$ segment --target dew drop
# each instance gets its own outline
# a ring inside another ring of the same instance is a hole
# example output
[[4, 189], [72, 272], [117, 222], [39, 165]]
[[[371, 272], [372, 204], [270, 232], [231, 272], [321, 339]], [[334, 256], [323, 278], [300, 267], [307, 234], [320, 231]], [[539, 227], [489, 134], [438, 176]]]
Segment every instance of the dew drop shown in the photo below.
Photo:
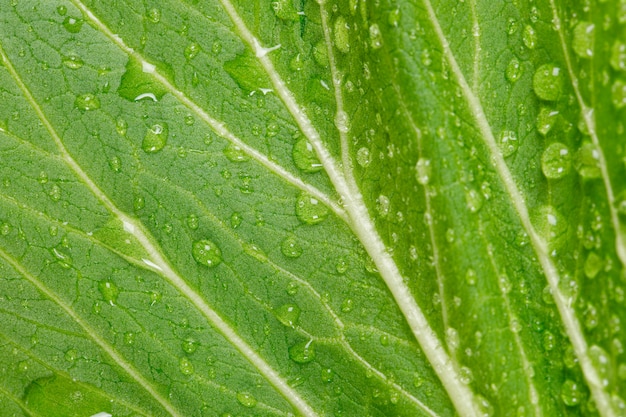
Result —
[[341, 311], [345, 313], [348, 313], [352, 311], [354, 307], [354, 302], [351, 298], [348, 298], [344, 299], [341, 305]]
[[135, 344], [136, 338], [136, 334], [133, 332], [126, 332], [124, 335], [124, 343], [128, 345], [132, 345]]
[[584, 399], [584, 395], [579, 384], [569, 379], [567, 379], [563, 384], [561, 388], [561, 397], [565, 405], [571, 407], [578, 406]]
[[620, 109], [626, 106], [626, 84], [622, 80], [618, 80], [613, 83], [611, 90], [611, 94], [612, 102], [616, 109]]
[[477, 212], [482, 208], [483, 204], [483, 198], [479, 192], [474, 189], [470, 189], [465, 193], [467, 208], [473, 213]]
[[604, 387], [608, 386], [610, 377], [613, 371], [611, 362], [610, 358], [608, 354], [603, 348], [595, 344], [590, 347], [588, 352], [592, 363], [595, 368], [598, 372], [601, 382]]
[[344, 274], [348, 269], [348, 262], [344, 259], [339, 259], [336, 264], [335, 267], [336, 267], [336, 271], [340, 274]]
[[233, 212], [230, 218], [230, 223], [232, 228], [234, 229], [238, 228], [241, 224], [243, 220], [241, 214], [237, 212]]
[[75, 18], [73, 17], [67, 16], [63, 21], [63, 25], [66, 30], [70, 33], [76, 33], [80, 32], [81, 29], [83, 24], [84, 23], [82, 19]]
[[427, 185], [430, 181], [432, 175], [432, 171], [431, 160], [423, 158], [419, 158], [416, 164], [416, 177], [419, 184], [423, 185]]
[[536, 125], [538, 132], [544, 136], [548, 134], [553, 127], [556, 122], [559, 112], [555, 110], [544, 107], [542, 107], [538, 114], [536, 121]]
[[141, 210], [145, 207], [145, 198], [142, 196], [136, 196], [133, 200], [133, 208], [135, 212], [137, 212]]
[[67, 13], [67, 7], [63, 5], [58, 5], [56, 11], [57, 9], [57, 13], [61, 16], [65, 16]]
[[383, 45], [383, 41], [382, 34], [378, 25], [376, 24], [372, 24], [369, 28], [370, 44], [373, 49], [378, 49], [382, 47]]
[[41, 171], [37, 179], [37, 181], [41, 184], [45, 184], [47, 183], [49, 179], [48, 175], [45, 171]]
[[85, 94], [77, 96], [75, 100], [75, 105], [79, 110], [86, 111], [96, 110], [100, 108], [101, 105], [99, 99], [93, 94], [87, 93], [89, 94]]
[[297, 197], [295, 208], [297, 218], [302, 222], [308, 224], [316, 224], [321, 222], [328, 216], [329, 212], [328, 208], [318, 200], [312, 196], [306, 193], [302, 193]]
[[179, 361], [179, 368], [180, 372], [184, 375], [189, 375], [193, 374], [195, 370], [193, 365], [189, 359], [185, 357], [182, 357]]
[[369, 149], [365, 147], [361, 147], [357, 152], [356, 157], [357, 162], [360, 166], [364, 168], [368, 166], [371, 162], [371, 157]]
[[543, 339], [542, 343], [543, 347], [546, 351], [550, 351], [553, 350], [556, 344], [555, 336], [549, 331], [547, 331], [543, 333]]
[[281, 251], [283, 255], [289, 258], [297, 258], [301, 256], [303, 252], [303, 250], [299, 243], [295, 237], [290, 236], [284, 239], [281, 244]]
[[276, 316], [279, 321], [286, 326], [290, 327], [294, 327], [297, 323], [299, 319], [301, 313], [301, 309], [297, 305], [293, 304], [286, 304], [279, 307], [276, 311]]
[[573, 32], [572, 47], [574, 51], [580, 58], [587, 59], [593, 57], [594, 31], [594, 24], [584, 21], [580, 21], [574, 28]]
[[198, 347], [198, 343], [195, 339], [191, 338], [187, 338], [181, 343], [181, 347], [183, 351], [189, 354], [190, 354], [194, 353], [197, 349]]
[[514, 58], [509, 62], [505, 71], [505, 75], [508, 81], [513, 83], [517, 81], [521, 78], [522, 72], [522, 68], [520, 63], [518, 59]]
[[515, 131], [506, 130], [502, 131], [498, 139], [498, 144], [499, 148], [502, 153], [503, 157], [508, 157], [514, 154], [517, 150], [519, 145], [517, 135]]
[[541, 100], [550, 101], [554, 101], [558, 100], [562, 92], [563, 84], [563, 78], [561, 69], [553, 64], [544, 64], [537, 69], [533, 77], [533, 89], [535, 93]]
[[299, 288], [297, 284], [294, 282], [290, 282], [287, 286], [286, 290], [289, 295], [293, 295], [297, 294]]
[[468, 285], [472, 286], [476, 285], [477, 280], [477, 276], [475, 270], [473, 269], [468, 269], [466, 273], [465, 280]]
[[376, 203], [376, 209], [380, 217], [387, 217], [389, 213], [390, 209], [390, 202], [389, 198], [383, 195], [381, 195], [377, 198]]
[[75, 55], [68, 55], [63, 58], [63, 64], [68, 68], [74, 70], [81, 68], [84, 64], [84, 62], [79, 56]]
[[0, 224], [0, 235], [5, 236], [9, 235], [11, 231], [11, 226], [9, 223], [3, 222], [4, 223]]
[[326, 383], [332, 382], [333, 380], [333, 373], [332, 369], [328, 368], [325, 368], [321, 370], [321, 380]]
[[236, 398], [237, 396], [237, 401], [243, 406], [248, 408], [252, 408], [256, 406], [257, 405], [257, 401], [255, 397], [251, 394], [243, 392], [238, 392]]
[[586, 277], [590, 279], [594, 279], [603, 267], [603, 262], [601, 258], [594, 252], [590, 252], [585, 261], [584, 266], [584, 272]]
[[194, 241], [192, 248], [192, 255], [195, 261], [201, 265], [209, 267], [214, 267], [220, 264], [222, 260], [222, 255], [221, 251], [217, 245], [210, 240], [204, 239], [205, 240]]
[[401, 13], [400, 9], [394, 9], [389, 13], [388, 20], [388, 24], [392, 27], [398, 27], [400, 22], [401, 14]]
[[385, 334], [382, 334], [379, 339], [380, 342], [382, 346], [388, 346], [389, 344], [389, 336]]
[[560, 179], [567, 175], [571, 169], [571, 155], [568, 147], [562, 143], [558, 142], [550, 144], [542, 154], [541, 163], [543, 174], [549, 179]]
[[229, 144], [223, 151], [224, 155], [232, 162], [245, 162], [250, 160], [250, 157], [238, 146], [234, 144]]
[[300, 138], [296, 143], [293, 148], [292, 154], [294, 162], [297, 168], [306, 173], [313, 173], [321, 170], [322, 166], [313, 147], [309, 141], [304, 138]]
[[446, 329], [445, 335], [446, 343], [449, 349], [450, 350], [452, 351], [457, 350], [460, 344], [460, 340], [458, 332], [456, 329], [450, 327]]
[[492, 417], [494, 414], [494, 408], [492, 404], [484, 397], [481, 395], [476, 395], [476, 402], [478, 406], [479, 416], [482, 417]]
[[522, 38], [524, 45], [529, 49], [534, 49], [536, 45], [537, 41], [537, 35], [535, 30], [532, 26], [528, 25], [526, 25], [523, 31]]
[[117, 286], [113, 282], [109, 281], [100, 281], [98, 284], [98, 288], [104, 300], [113, 306], [117, 301], [118, 296], [120, 292]]
[[626, 71], [626, 44], [619, 41], [615, 41], [612, 46], [611, 51], [610, 64], [615, 70], [620, 71]]
[[155, 153], [160, 151], [166, 146], [169, 134], [168, 124], [164, 123], [159, 123], [161, 124], [156, 124], [147, 130], [142, 142], [142, 150], [147, 153]]
[[146, 14], [147, 19], [152, 23], [156, 24], [160, 22], [161, 16], [161, 12], [159, 9], [155, 8], [151, 8]]
[[62, 268], [67, 269], [71, 268], [73, 261], [71, 257], [63, 247], [61, 246], [57, 247], [52, 250], [53, 255], [58, 263]]
[[58, 202], [61, 198], [61, 193], [62, 195], [61, 189], [57, 184], [53, 185], [48, 193], [49, 197], [53, 200], [51, 201]]
[[119, 157], [115, 156], [109, 159], [108, 163], [109, 167], [113, 172], [117, 173], [121, 172], [122, 164], [121, 160]]
[[305, 364], [311, 362], [315, 359], [315, 352], [313, 342], [312, 340], [308, 341], [302, 342], [296, 344], [289, 348], [289, 355], [290, 359], [297, 363], [301, 364]]
[[119, 135], [124, 136], [126, 135], [128, 127], [128, 123], [123, 119], [119, 117], [116, 121], [116, 130]]
[[186, 222], [189, 229], [194, 230], [198, 229], [199, 225], [199, 220], [197, 215], [192, 213], [187, 216]]
[[462, 366], [459, 370], [459, 375], [461, 383], [468, 385], [473, 381], [473, 376], [472, 372], [468, 367], [464, 366]]
[[343, 53], [347, 53], [350, 51], [349, 36], [349, 28], [348, 24], [343, 16], [339, 16], [336, 20], [334, 24], [334, 42], [335, 46], [339, 51]]
[[194, 42], [193, 42], [185, 48], [184, 53], [185, 59], [190, 60], [194, 58], [200, 53], [201, 49], [200, 45], [198, 43]]

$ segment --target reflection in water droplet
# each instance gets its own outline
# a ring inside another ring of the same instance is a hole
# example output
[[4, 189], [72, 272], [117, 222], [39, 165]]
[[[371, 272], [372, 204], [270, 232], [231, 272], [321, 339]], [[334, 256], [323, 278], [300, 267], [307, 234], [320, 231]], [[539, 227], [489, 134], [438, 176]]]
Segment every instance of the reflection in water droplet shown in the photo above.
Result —
[[305, 364], [311, 362], [315, 359], [315, 352], [313, 342], [312, 340], [308, 341], [302, 342], [296, 344], [289, 348], [289, 355], [290, 359], [297, 363], [301, 364]]
[[322, 169], [322, 165], [318, 158], [314, 148], [306, 138], [300, 138], [293, 147], [292, 154], [295, 166], [304, 172], [311, 173], [320, 171]]
[[554, 101], [558, 100], [562, 92], [563, 84], [563, 77], [561, 69], [553, 64], [544, 64], [537, 69], [533, 77], [533, 89], [536, 95], [541, 99], [547, 101]]
[[222, 259], [222, 255], [221, 251], [217, 245], [210, 240], [204, 239], [205, 240], [200, 240], [193, 243], [192, 251], [192, 255], [195, 261], [202, 265], [209, 267], [214, 267], [221, 263]]
[[306, 193], [301, 193], [297, 198], [295, 207], [296, 215], [301, 222], [308, 224], [316, 224], [321, 222], [328, 216], [329, 212], [328, 208], [314, 197]]
[[168, 125], [165, 123], [158, 124], [154, 124], [151, 128], [147, 130], [142, 142], [142, 148], [144, 152], [149, 153], [155, 153], [160, 151], [166, 146], [169, 134]]
[[555, 142], [548, 146], [544, 152], [543, 152], [541, 160], [542, 170], [545, 176], [549, 179], [560, 179], [567, 175], [571, 169], [571, 155], [568, 147], [560, 142]]
[[294, 327], [297, 323], [301, 313], [301, 309], [297, 305], [293, 304], [286, 304], [279, 307], [276, 311], [276, 315], [279, 321], [286, 326], [290, 327]]
[[99, 99], [93, 94], [84, 94], [76, 97], [74, 105], [79, 109], [83, 111], [89, 111], [99, 109], [101, 105]]

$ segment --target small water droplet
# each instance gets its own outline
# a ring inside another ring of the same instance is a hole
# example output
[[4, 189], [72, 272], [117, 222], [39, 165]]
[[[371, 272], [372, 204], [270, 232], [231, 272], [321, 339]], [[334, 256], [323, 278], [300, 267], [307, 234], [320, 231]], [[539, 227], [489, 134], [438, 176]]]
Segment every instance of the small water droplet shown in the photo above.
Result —
[[561, 95], [563, 86], [563, 77], [561, 69], [553, 64], [544, 64], [537, 69], [533, 77], [533, 89], [535, 93], [541, 100], [550, 101], [557, 101]]
[[136, 338], [136, 333], [132, 332], [126, 332], [124, 335], [124, 343], [128, 345], [132, 345], [135, 344]]
[[98, 110], [101, 106], [99, 99], [93, 94], [87, 93], [89, 94], [85, 94], [77, 96], [75, 100], [75, 106], [80, 110], [85, 111]]
[[341, 311], [345, 313], [351, 312], [353, 310], [354, 306], [354, 301], [350, 298], [346, 298], [348, 299], [344, 299], [341, 306]]
[[472, 370], [465, 366], [462, 366], [459, 370], [459, 375], [461, 383], [468, 385], [473, 381], [473, 375]]
[[618, 80], [613, 83], [611, 90], [611, 94], [612, 102], [616, 109], [620, 109], [626, 106], [626, 84], [622, 80]]
[[300, 138], [293, 147], [292, 154], [295, 166], [304, 172], [311, 173], [320, 171], [322, 169], [322, 165], [318, 158], [314, 148], [306, 138]]
[[48, 181], [49, 180], [48, 175], [45, 171], [41, 171], [37, 179], [37, 181], [41, 184], [46, 184]]
[[389, 13], [388, 20], [388, 24], [392, 27], [398, 27], [400, 22], [401, 14], [401, 13], [400, 9], [394, 9]]
[[0, 235], [5, 236], [9, 235], [11, 231], [11, 226], [9, 223], [5, 222], [3, 222], [0, 226]]
[[460, 344], [460, 340], [458, 332], [456, 329], [450, 327], [446, 329], [445, 335], [446, 343], [449, 349], [450, 350], [452, 351], [457, 350]]
[[548, 134], [553, 127], [556, 122], [559, 112], [550, 108], [542, 107], [537, 117], [536, 122], [536, 126], [540, 134], [544, 136]]
[[186, 47], [184, 51], [184, 55], [187, 60], [190, 60], [194, 58], [200, 53], [201, 49], [200, 45], [198, 43], [194, 42], [193, 42]]
[[561, 388], [561, 397], [565, 405], [572, 407], [577, 406], [583, 401], [585, 397], [580, 385], [573, 380], [567, 379], [563, 384]]
[[76, 33], [80, 32], [81, 29], [83, 24], [84, 23], [82, 19], [75, 18], [70, 16], [67, 16], [63, 21], [63, 25], [66, 30], [70, 33]]
[[543, 333], [543, 341], [542, 345], [546, 351], [549, 351], [553, 350], [556, 344], [556, 340], [554, 335], [549, 331], [547, 331]]
[[297, 258], [301, 256], [303, 252], [303, 250], [299, 243], [295, 237], [290, 236], [284, 239], [281, 244], [281, 251], [284, 256], [291, 258]]
[[469, 268], [466, 273], [465, 280], [468, 285], [472, 286], [476, 285], [477, 279], [477, 275], [475, 271], [476, 270]]
[[155, 153], [161, 151], [166, 145], [168, 140], [169, 132], [168, 125], [165, 123], [161, 123], [159, 124], [155, 124], [147, 130], [142, 142], [142, 150], [147, 153]]
[[550, 144], [542, 154], [541, 163], [543, 174], [549, 179], [560, 179], [567, 175], [571, 169], [571, 155], [568, 147], [562, 143], [558, 142]]
[[257, 405], [257, 401], [255, 397], [251, 394], [243, 392], [239, 392], [238, 394], [237, 392], [237, 401], [243, 406], [248, 408], [252, 408], [256, 406]]
[[73, 261], [67, 250], [61, 246], [61, 245], [51, 250], [55, 258], [58, 263], [62, 268], [67, 269], [71, 268]]
[[522, 39], [525, 46], [529, 49], [534, 49], [537, 43], [537, 35], [535, 30], [532, 26], [528, 25], [526, 25], [523, 30]]
[[151, 22], [155, 24], [160, 22], [161, 16], [161, 12], [159, 9], [155, 8], [151, 8], [151, 9], [147, 11], [146, 16], [150, 22]]
[[603, 262], [601, 258], [594, 252], [590, 252], [587, 257], [584, 264], [584, 272], [587, 278], [592, 279], [596, 277], [603, 267]]
[[419, 158], [416, 164], [416, 177], [419, 184], [423, 185], [427, 185], [430, 181], [432, 175], [432, 171], [431, 160], [423, 158]]
[[383, 39], [382, 34], [378, 25], [377, 24], [373, 24], [369, 26], [370, 44], [373, 49], [378, 49], [382, 47], [383, 45]]
[[494, 408], [492, 404], [484, 397], [481, 395], [476, 395], [475, 397], [477, 405], [478, 405], [479, 415], [481, 417], [492, 417], [494, 414]]
[[610, 64], [615, 70], [620, 71], [626, 71], [626, 44], [622, 42], [616, 40], [613, 44], [611, 50]]
[[104, 300], [113, 306], [117, 301], [118, 296], [120, 292], [116, 284], [110, 281], [100, 281], [98, 284], [98, 288]]
[[204, 239], [205, 240], [194, 241], [192, 249], [192, 255], [195, 261], [201, 265], [209, 267], [214, 267], [220, 264], [222, 260], [222, 255], [221, 251], [217, 245], [210, 240]]
[[193, 365], [189, 359], [185, 357], [182, 357], [179, 361], [179, 368], [180, 372], [184, 375], [189, 375], [193, 374], [195, 370]]
[[389, 198], [383, 195], [380, 195], [376, 200], [376, 209], [380, 217], [387, 217], [389, 213], [390, 209], [390, 202]]
[[190, 354], [194, 353], [197, 349], [199, 344], [198, 343], [195, 339], [191, 338], [187, 338], [182, 342], [181, 346], [184, 352]]
[[49, 197], [55, 202], [59, 201], [61, 198], [61, 189], [57, 184], [53, 185], [48, 193]]
[[64, 356], [65, 360], [69, 362], [73, 362], [77, 359], [78, 353], [75, 349], [70, 349], [66, 351]]
[[573, 32], [572, 47], [574, 51], [580, 58], [587, 59], [593, 57], [594, 33], [594, 24], [586, 21], [580, 21], [574, 28]]
[[517, 81], [521, 78], [522, 72], [522, 68], [520, 63], [518, 59], [514, 58], [509, 62], [505, 71], [505, 75], [508, 80], [513, 83]]
[[133, 208], [135, 212], [137, 212], [141, 210], [145, 207], [145, 198], [142, 196], [135, 196], [135, 197], [133, 200]]
[[199, 225], [199, 220], [197, 215], [192, 213], [188, 215], [186, 221], [187, 225], [191, 230], [195, 230], [198, 229]]
[[286, 326], [290, 327], [294, 327], [297, 323], [299, 319], [301, 313], [301, 309], [297, 305], [293, 304], [284, 304], [276, 310], [276, 314], [277, 318], [280, 322]]
[[223, 151], [224, 155], [232, 162], [245, 162], [250, 160], [250, 157], [238, 146], [233, 144], [229, 144]]
[[329, 212], [327, 207], [314, 197], [306, 193], [301, 193], [297, 198], [295, 207], [296, 215], [301, 222], [308, 224], [316, 224], [321, 222], [328, 216]]
[[365, 147], [361, 147], [357, 152], [356, 157], [357, 162], [360, 166], [364, 168], [368, 166], [371, 162], [371, 157], [369, 149]]
[[116, 156], [109, 158], [108, 164], [110, 168], [113, 172], [117, 173], [121, 172], [122, 163], [120, 158]]
[[514, 154], [517, 150], [519, 145], [517, 135], [515, 131], [506, 130], [502, 131], [498, 139], [498, 145], [502, 154], [505, 158], [510, 156]]
[[334, 45], [339, 51], [343, 53], [347, 53], [350, 51], [349, 34], [349, 26], [344, 17], [340, 15], [336, 20], [334, 24]]
[[321, 378], [323, 382], [327, 383], [332, 382], [333, 378], [333, 373], [332, 369], [328, 368], [325, 368], [321, 370]]
[[61, 6], [57, 6], [57, 13], [61, 16], [65, 16], [67, 13], [67, 7], [63, 5], [59, 5]]
[[63, 63], [67, 68], [75, 70], [80, 68], [84, 65], [84, 61], [78, 56], [73, 54], [71, 55], [65, 56], [63, 59]]
[[483, 205], [483, 198], [479, 192], [474, 189], [470, 189], [465, 193], [467, 208], [473, 213], [479, 212]]
[[603, 348], [595, 344], [590, 347], [588, 353], [592, 363], [595, 368], [598, 372], [600, 379], [601, 384], [605, 387], [609, 385], [609, 382], [612, 375], [611, 375], [614, 370], [612, 367], [612, 362], [609, 355]]
[[289, 355], [290, 359], [297, 363], [301, 364], [305, 364], [311, 362], [315, 359], [315, 352], [313, 342], [312, 340], [298, 343], [289, 348]]
[[243, 219], [240, 213], [236, 212], [233, 212], [230, 218], [230, 222], [231, 226], [233, 229], [238, 228], [241, 224], [243, 220]]
[[339, 259], [336, 264], [336, 271], [340, 274], [344, 274], [348, 269], [348, 264], [346, 260], [344, 259]]

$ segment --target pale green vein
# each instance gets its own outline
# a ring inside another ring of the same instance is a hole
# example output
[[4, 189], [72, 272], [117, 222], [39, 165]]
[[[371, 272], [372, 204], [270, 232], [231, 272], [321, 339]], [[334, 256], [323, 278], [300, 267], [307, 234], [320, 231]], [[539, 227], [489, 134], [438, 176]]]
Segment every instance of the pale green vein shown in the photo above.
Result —
[[[108, 210], [125, 224], [152, 259], [143, 261], [158, 271], [205, 316], [208, 321], [223, 334], [226, 338], [301, 414], [314, 417], [315, 413], [302, 397], [290, 387], [286, 381], [257, 354], [206, 302], [199, 294], [190, 287], [182, 277], [175, 272], [166, 260], [141, 223], [127, 215], [116, 207], [83, 170], [68, 152], [59, 136], [28, 88], [21, 79], [2, 48], [0, 46], [0, 53], [7, 68], [56, 144], [66, 164]], [[179, 416], [175, 409], [148, 384], [151, 393], [172, 415]], [[139, 373], [133, 370], [136, 376], [147, 383]]]
[[477, 412], [472, 393], [464, 384], [437, 336], [409, 290], [400, 271], [377, 232], [359, 189], [354, 182], [347, 181], [330, 152], [325, 146], [320, 135], [306, 114], [305, 110], [297, 103], [293, 94], [282, 79], [268, 55], [275, 47], [265, 48], [251, 32], [231, 2], [227, 0], [219, 0], [230, 17], [240, 36], [254, 52], [271, 81], [276, 92], [296, 122], [315, 150], [327, 174], [339, 194], [345, 200], [345, 208], [350, 218], [348, 223], [376, 265], [382, 277], [397, 303], [414, 335], [427, 356], [458, 411], [464, 416], [476, 416]]
[[472, 25], [472, 36], [474, 43], [473, 71], [472, 78], [472, 86], [475, 91], [478, 91], [480, 76], [480, 59], [482, 51], [481, 38], [480, 27], [476, 7], [476, 0], [469, 0], [469, 6], [471, 11]]
[[[339, 217], [346, 220], [346, 212], [330, 197], [315, 187], [303, 181], [281, 166], [271, 161], [268, 157], [252, 147], [228, 130], [224, 123], [214, 118], [192, 100], [182, 91], [175, 87], [169, 80], [155, 69], [150, 75], [164, 87], [173, 96], [187, 107], [200, 119], [204, 122], [219, 136], [229, 141], [270, 171], [284, 180], [321, 201]], [[79, 0], [72, 0], [75, 6], [80, 9], [93, 25], [97, 29], [128, 55], [137, 59], [151, 68], [156, 68], [153, 64], [149, 63], [143, 56], [125, 44], [119, 36], [115, 34], [85, 5]]]
[[532, 245], [550, 286], [566, 332], [573, 346], [586, 379], [589, 384], [600, 413], [605, 417], [618, 417], [611, 408], [611, 401], [607, 392], [603, 389], [598, 371], [593, 364], [589, 355], [586, 341], [579, 321], [569, 299], [561, 290], [559, 286], [559, 273], [551, 258], [546, 243], [533, 227], [525, 200], [516, 183], [498, 147], [490, 125], [481, 103], [470, 87], [458, 64], [440, 24], [430, 0], [423, 0], [427, 13], [443, 49], [444, 56], [449, 63], [452, 71], [468, 104], [469, 109], [475, 120], [484, 142], [489, 150], [493, 164], [504, 186], [524, 228], [530, 238]]
[[604, 185], [606, 191], [611, 220], [615, 233], [615, 240], [616, 252], [623, 266], [626, 267], [626, 246], [625, 235], [622, 231], [616, 205], [616, 201], [614, 192], [610, 177], [605, 155], [601, 146], [596, 128], [594, 110], [587, 105], [584, 100], [579, 85], [579, 81], [573, 68], [570, 51], [567, 44], [556, 5], [554, 0], [550, 0], [553, 16], [563, 53], [568, 72], [577, 101], [581, 110], [581, 114], [598, 155], [597, 158]]
[[0, 257], [4, 259], [10, 266], [33, 285], [45, 296], [56, 304], [75, 322], [84, 330], [88, 337], [92, 340], [117, 364], [162, 406], [169, 413], [173, 416], [180, 417], [185, 416], [174, 408], [165, 397], [161, 395], [151, 383], [129, 362], [111, 345], [104, 340], [96, 331], [63, 300], [28, 271], [16, 260], [0, 248]]

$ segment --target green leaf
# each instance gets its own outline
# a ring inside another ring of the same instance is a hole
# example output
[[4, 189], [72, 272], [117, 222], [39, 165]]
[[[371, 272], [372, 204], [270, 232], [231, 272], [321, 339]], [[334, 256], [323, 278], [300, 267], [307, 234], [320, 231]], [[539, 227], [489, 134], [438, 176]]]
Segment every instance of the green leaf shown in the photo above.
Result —
[[622, 0], [513, 2], [404, 0], [276, 1], [11, 0], [0, 7], [0, 416], [466, 416], [626, 416], [625, 300], [626, 264], [626, 144], [623, 121], [626, 108], [626, 6]]

